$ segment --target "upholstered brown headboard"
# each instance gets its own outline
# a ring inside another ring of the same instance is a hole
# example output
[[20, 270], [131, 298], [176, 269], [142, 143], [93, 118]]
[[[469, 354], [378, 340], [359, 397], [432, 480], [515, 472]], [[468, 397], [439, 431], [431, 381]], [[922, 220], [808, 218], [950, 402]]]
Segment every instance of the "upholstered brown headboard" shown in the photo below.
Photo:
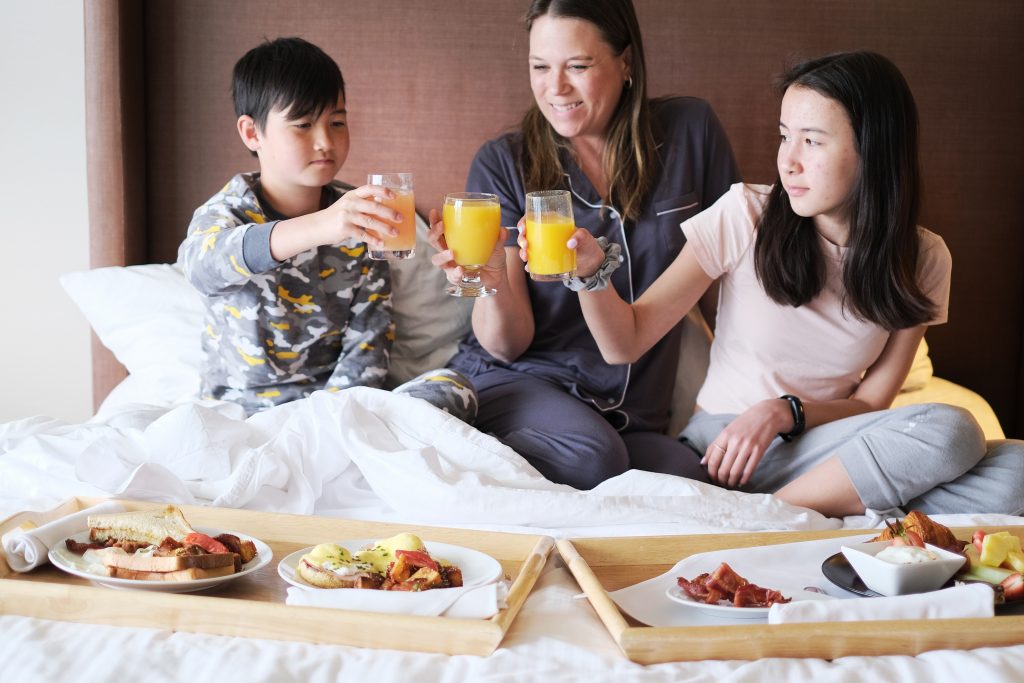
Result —
[[[240, 55], [266, 37], [298, 34], [321, 46], [339, 62], [347, 82], [353, 148], [340, 178], [360, 184], [369, 170], [410, 170], [417, 174], [417, 206], [424, 212], [437, 205], [445, 192], [462, 188], [470, 159], [480, 143], [516, 123], [530, 101], [526, 70], [526, 37], [519, 20], [528, 0], [449, 0], [443, 3], [397, 0], [375, 3], [330, 1], [89, 0], [85, 1], [90, 216], [93, 266], [173, 261], [193, 210], [237, 171], [254, 169], [254, 161], [236, 138], [229, 88], [230, 69]], [[1015, 46], [1024, 30], [1024, 4], [989, 0], [960, 3], [929, 0], [822, 2], [799, 0], [635, 0], [643, 31], [653, 94], [682, 93], [704, 97], [713, 104], [729, 133], [746, 180], [766, 183], [773, 178], [777, 99], [770, 86], [772, 76], [789, 60], [843, 49], [866, 48], [884, 52], [902, 68], [917, 97], [922, 119], [922, 161], [926, 194], [923, 223], [945, 238], [955, 258], [950, 322], [928, 333], [936, 373], [981, 393], [993, 404], [1007, 432], [1018, 436], [1024, 427], [1022, 336], [1024, 329], [1024, 215], [1019, 198], [1024, 181], [1024, 90], [1020, 86], [1024, 54]], [[94, 346], [94, 397], [100, 401], [125, 372], [100, 346]]]

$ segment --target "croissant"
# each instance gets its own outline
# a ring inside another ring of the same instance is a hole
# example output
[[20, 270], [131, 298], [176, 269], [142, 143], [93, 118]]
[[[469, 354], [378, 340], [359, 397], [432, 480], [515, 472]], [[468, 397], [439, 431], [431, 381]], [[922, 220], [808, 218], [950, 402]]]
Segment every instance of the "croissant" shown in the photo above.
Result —
[[[964, 542], [957, 539], [949, 528], [932, 520], [922, 512], [914, 510], [906, 515], [902, 522], [902, 528], [908, 530], [916, 532], [924, 542], [945, 549], [949, 549], [955, 552], [960, 552], [964, 546]], [[878, 536], [871, 541], [880, 541], [893, 539], [895, 535], [892, 529], [887, 528]]]

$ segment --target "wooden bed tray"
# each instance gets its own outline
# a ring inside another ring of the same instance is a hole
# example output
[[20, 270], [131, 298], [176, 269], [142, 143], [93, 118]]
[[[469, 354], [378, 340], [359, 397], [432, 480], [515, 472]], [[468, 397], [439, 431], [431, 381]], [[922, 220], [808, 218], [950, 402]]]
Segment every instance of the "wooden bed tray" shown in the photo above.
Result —
[[[270, 563], [253, 574], [203, 592], [180, 594], [104, 588], [66, 573], [48, 564], [26, 573], [12, 572], [0, 548], [0, 613], [67, 621], [185, 631], [224, 635], [451, 654], [488, 655], [498, 647], [536, 581], [554, 544], [550, 537], [359, 521], [208, 507], [180, 506], [192, 525], [236, 530], [258, 538], [270, 546], [275, 556]], [[288, 584], [277, 575], [277, 563], [287, 555], [310, 545], [333, 540], [386, 537], [407, 530], [427, 539], [473, 548], [498, 560], [511, 581], [506, 608], [488, 620], [412, 616], [284, 605]], [[47, 512], [23, 512], [0, 522], [0, 534], [29, 522], [38, 526], [99, 503], [102, 499], [74, 498]], [[126, 510], [150, 509], [164, 504], [120, 500]]]
[[[991, 619], [918, 620], [739, 625], [676, 627], [649, 627], [621, 612], [608, 593], [653, 578], [670, 570], [681, 558], [707, 551], [778, 544], [864, 534], [864, 529], [821, 532], [787, 532], [744, 534], [729, 533], [687, 536], [577, 539], [556, 541], [559, 552], [614, 640], [628, 659], [643, 664], [713, 659], [751, 660], [769, 657], [835, 658], [854, 655], [913, 655], [936, 649], [967, 649], [1024, 643], [1024, 616], [997, 616]], [[1024, 538], [1024, 527], [986, 527], [987, 531], [1008, 530]], [[953, 528], [958, 538], [969, 538], [974, 529]]]

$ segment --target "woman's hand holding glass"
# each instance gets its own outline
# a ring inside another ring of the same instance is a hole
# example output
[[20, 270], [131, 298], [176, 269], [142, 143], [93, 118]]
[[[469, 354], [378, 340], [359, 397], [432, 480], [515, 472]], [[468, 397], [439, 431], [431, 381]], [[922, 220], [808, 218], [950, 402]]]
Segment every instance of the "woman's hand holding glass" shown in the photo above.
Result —
[[446, 219], [453, 224], [449, 227], [435, 209], [430, 212], [430, 229], [428, 233], [428, 241], [438, 252], [431, 257], [432, 264], [442, 269], [451, 285], [446, 290], [451, 296], [485, 297], [495, 294], [507, 281], [504, 243], [507, 238], [507, 229], [500, 226], [500, 211], [497, 197], [492, 194], [494, 207], [497, 211], [497, 216], [478, 232], [486, 233], [483, 247], [478, 239], [469, 251], [479, 252], [470, 261], [477, 261], [486, 256], [484, 263], [458, 263], [465, 258], [458, 258], [456, 254], [466, 255], [465, 244], [460, 251], [459, 228], [467, 228], [469, 223], [456, 225], [455, 221], [467, 215], [455, 210], [457, 200], [464, 194], [446, 196]]

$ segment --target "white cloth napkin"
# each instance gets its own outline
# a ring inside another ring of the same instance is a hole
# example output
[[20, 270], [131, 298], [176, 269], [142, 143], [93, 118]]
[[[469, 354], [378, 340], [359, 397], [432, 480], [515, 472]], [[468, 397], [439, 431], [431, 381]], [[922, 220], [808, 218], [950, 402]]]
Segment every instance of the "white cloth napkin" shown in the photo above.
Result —
[[499, 610], [507, 606], [506, 602], [508, 587], [506, 581], [498, 581], [480, 586], [429, 590], [416, 593], [373, 590], [347, 589], [307, 589], [296, 587], [288, 588], [286, 604], [290, 605], [425, 616], [440, 616], [470, 619], [487, 619], [497, 614]]
[[989, 585], [974, 583], [926, 593], [889, 597], [868, 598], [857, 600], [809, 601], [773, 605], [769, 610], [768, 623], [773, 624], [804, 622], [893, 620], [908, 619], [941, 619], [994, 617], [994, 591]]
[[87, 519], [88, 515], [121, 512], [124, 508], [118, 503], [107, 501], [30, 530], [16, 529], [5, 534], [1, 540], [10, 567], [16, 572], [27, 572], [47, 562], [49, 550], [52, 546], [77, 533], [87, 529]]

